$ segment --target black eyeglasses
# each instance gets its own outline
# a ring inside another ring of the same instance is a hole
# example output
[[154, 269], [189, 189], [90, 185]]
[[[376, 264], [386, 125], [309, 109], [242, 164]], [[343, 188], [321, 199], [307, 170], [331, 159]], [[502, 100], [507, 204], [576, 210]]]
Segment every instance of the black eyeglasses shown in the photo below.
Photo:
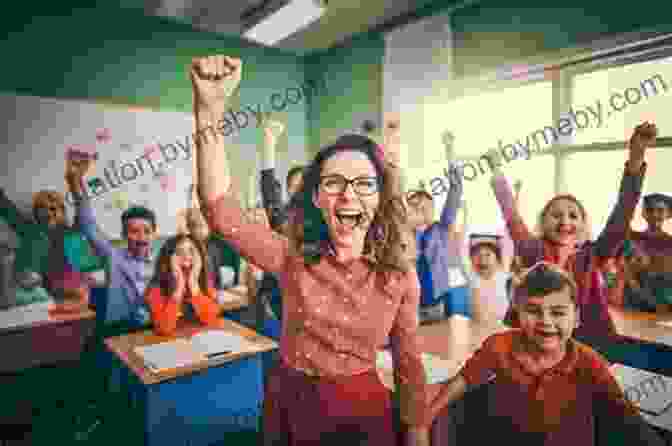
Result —
[[354, 190], [357, 195], [364, 196], [372, 195], [379, 191], [378, 177], [358, 177], [353, 179], [349, 179], [337, 174], [325, 176], [320, 178], [320, 188], [326, 193], [332, 195], [344, 193], [348, 186], [348, 185], [352, 185]]

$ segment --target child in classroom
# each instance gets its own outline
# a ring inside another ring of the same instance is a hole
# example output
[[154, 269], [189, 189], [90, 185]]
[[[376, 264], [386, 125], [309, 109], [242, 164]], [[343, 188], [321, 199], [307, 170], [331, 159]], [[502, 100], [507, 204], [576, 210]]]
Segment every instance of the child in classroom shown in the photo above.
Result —
[[159, 335], [168, 336], [174, 334], [179, 319], [196, 320], [207, 326], [216, 326], [218, 321], [219, 307], [217, 303], [216, 290], [211, 286], [208, 274], [207, 257], [204, 246], [195, 236], [188, 234], [181, 234], [170, 238], [166, 241], [160, 250], [154, 275], [146, 291], [145, 298], [150, 311], [154, 331]]
[[115, 247], [109, 239], [99, 232], [90, 197], [84, 185], [85, 177], [92, 166], [91, 159], [69, 159], [66, 165], [66, 182], [75, 201], [76, 213], [80, 229], [93, 247], [97, 255], [107, 259], [107, 288], [105, 305], [97, 309], [100, 319], [106, 326], [106, 332], [117, 334], [145, 327], [149, 323], [150, 317], [144, 301], [144, 292], [152, 273], [156, 259], [156, 254], [152, 246], [157, 234], [157, 224], [154, 212], [142, 206], [133, 206], [124, 211], [121, 217], [122, 235], [129, 245], [124, 249]]
[[482, 320], [503, 321], [510, 307], [509, 285], [511, 277], [510, 268], [513, 257], [513, 243], [507, 235], [493, 234], [471, 234], [469, 240], [469, 252], [473, 271], [469, 275], [469, 283], [471, 299], [471, 314], [473, 319]]
[[[539, 237], [528, 229], [516, 207], [514, 197], [504, 176], [496, 168], [498, 159], [491, 159], [491, 165], [495, 165], [495, 175], [493, 179], [493, 188], [515, 246], [515, 254], [521, 258], [524, 266], [528, 267], [541, 259], [549, 261], [570, 272], [578, 287], [578, 302], [583, 318], [581, 327], [576, 332], [576, 337], [601, 351], [609, 351], [615, 339], [619, 338], [608, 310], [607, 298], [602, 286], [601, 272], [598, 266], [598, 258], [613, 256], [622, 245], [626, 237], [634, 210], [641, 194], [642, 185], [647, 166], [644, 157], [647, 148], [654, 144], [657, 133], [656, 124], [644, 123], [636, 128], [629, 142], [629, 158], [626, 163], [619, 191], [619, 199], [599, 237], [594, 241], [590, 241], [588, 214], [582, 203], [572, 195], [559, 195], [550, 200], [541, 212], [539, 223]], [[642, 346], [634, 345], [627, 347], [626, 355], [630, 355]], [[515, 313], [506, 316], [516, 326]], [[620, 357], [620, 362], [629, 360]]]
[[[554, 446], [558, 445], [589, 446], [597, 444], [661, 445], [665, 442], [641, 417], [637, 409], [629, 402], [609, 369], [607, 361], [597, 352], [572, 338], [573, 330], [580, 325], [581, 314], [577, 300], [578, 294], [577, 286], [567, 273], [553, 264], [541, 261], [521, 274], [514, 288], [513, 305], [518, 317], [520, 327], [490, 336], [465, 364], [459, 374], [445, 384], [430, 405], [430, 412], [433, 418], [454, 401], [460, 398], [471, 388], [491, 382], [487, 398], [488, 403], [478, 415], [478, 421], [469, 432], [470, 444], [485, 444], [486, 440], [497, 438], [500, 444], [516, 444]], [[609, 429], [602, 429], [602, 420], [608, 420]]]

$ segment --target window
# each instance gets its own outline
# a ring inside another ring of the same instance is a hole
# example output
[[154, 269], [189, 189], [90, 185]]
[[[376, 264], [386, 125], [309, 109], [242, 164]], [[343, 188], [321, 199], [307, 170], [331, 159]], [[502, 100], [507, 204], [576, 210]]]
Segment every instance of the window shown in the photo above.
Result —
[[[552, 82], [539, 82], [530, 84], [458, 99], [448, 104], [426, 104], [423, 110], [424, 148], [422, 175], [429, 189], [430, 178], [445, 178], [444, 170], [446, 166], [445, 151], [441, 141], [443, 131], [448, 130], [454, 134], [454, 151], [457, 158], [476, 158], [485, 154], [491, 149], [497, 149], [510, 144], [535, 146], [534, 133], [552, 123]], [[503, 170], [512, 184], [517, 179], [524, 179], [524, 188], [521, 194], [521, 209], [528, 224], [533, 227], [536, 216], [545, 202], [553, 195], [554, 181], [553, 159], [548, 156], [533, 157], [529, 160], [518, 159], [504, 165]], [[467, 202], [469, 222], [482, 230], [494, 230], [505, 225], [490, 187], [491, 173], [486, 161], [481, 161], [480, 166], [475, 161], [471, 164], [478, 167], [465, 169], [464, 198]], [[435, 199], [435, 217], [439, 218], [445, 198], [444, 193]], [[415, 169], [411, 185], [417, 184], [418, 169]]]
[[672, 115], [669, 111], [669, 103], [672, 98], [672, 57], [652, 61], [610, 68], [575, 76], [573, 90], [573, 105], [576, 127], [586, 127], [577, 131], [574, 137], [574, 144], [588, 144], [598, 142], [628, 141], [635, 126], [646, 120], [655, 121], [662, 136], [672, 136]]
[[[627, 155], [627, 151], [611, 151], [607, 152], [587, 152], [574, 154], [567, 158], [568, 190], [582, 201], [588, 212], [594, 239], [604, 227], [611, 211], [615, 205], [619, 188], [619, 183], [622, 176]], [[672, 165], [672, 150], [668, 148], [659, 148], [647, 151], [647, 171], [644, 183], [643, 195], [654, 192], [667, 193], [672, 193], [666, 166]], [[642, 215], [640, 202], [633, 218], [632, 229], [641, 230], [645, 229], [646, 225]], [[595, 166], [599, 166], [599, 181], [588, 181], [583, 179], [596, 178]], [[672, 231], [672, 222], [668, 222], [665, 229]]]

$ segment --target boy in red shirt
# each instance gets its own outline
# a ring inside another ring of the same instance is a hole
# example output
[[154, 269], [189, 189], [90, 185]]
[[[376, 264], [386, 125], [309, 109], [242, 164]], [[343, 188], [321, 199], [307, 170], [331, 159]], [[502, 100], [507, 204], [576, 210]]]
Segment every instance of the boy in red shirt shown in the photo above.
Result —
[[[515, 441], [524, 444], [551, 446], [591, 446], [596, 444], [595, 419], [609, 420], [609, 435], [628, 445], [636, 444], [647, 445], [664, 444], [663, 440], [640, 416], [637, 409], [626, 399], [622, 390], [610, 371], [607, 361], [591, 348], [572, 339], [572, 333], [579, 323], [579, 313], [576, 301], [576, 286], [569, 276], [552, 264], [540, 262], [521, 275], [515, 289], [513, 305], [520, 319], [520, 328], [490, 336], [467, 362], [459, 374], [446, 384], [431, 404], [431, 412], [434, 417], [446, 406], [463, 395], [470, 387], [484, 384], [494, 377], [487, 407], [482, 408], [488, 420], [478, 419], [484, 442], [488, 438], [496, 438], [503, 444], [511, 444]], [[474, 444], [482, 444], [474, 439]]]

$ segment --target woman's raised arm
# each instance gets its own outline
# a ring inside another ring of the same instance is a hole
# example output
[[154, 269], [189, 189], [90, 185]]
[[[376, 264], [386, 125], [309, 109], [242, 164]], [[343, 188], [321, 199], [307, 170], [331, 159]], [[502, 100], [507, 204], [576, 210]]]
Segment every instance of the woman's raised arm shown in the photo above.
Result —
[[201, 201], [205, 206], [210, 227], [228, 241], [244, 257], [265, 271], [279, 272], [284, 264], [288, 250], [288, 240], [262, 224], [249, 222], [245, 217], [238, 201], [233, 195], [231, 172], [227, 158], [227, 149], [221, 128], [221, 119], [227, 108], [230, 96], [238, 86], [241, 78], [242, 62], [238, 59], [225, 56], [212, 56], [194, 59], [190, 71], [194, 95], [194, 111], [196, 123], [196, 133], [194, 139], [196, 143], [198, 190]]

